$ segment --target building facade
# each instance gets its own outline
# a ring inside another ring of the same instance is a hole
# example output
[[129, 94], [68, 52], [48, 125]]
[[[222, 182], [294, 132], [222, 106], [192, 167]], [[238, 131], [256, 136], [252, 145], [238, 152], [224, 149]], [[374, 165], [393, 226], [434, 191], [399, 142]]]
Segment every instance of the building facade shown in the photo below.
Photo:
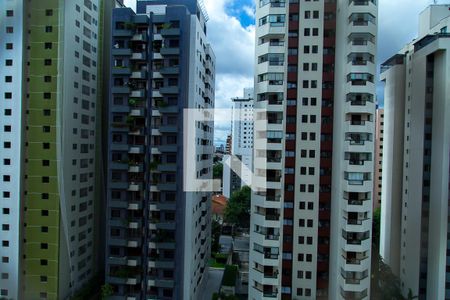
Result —
[[377, 210], [381, 206], [382, 190], [382, 179], [383, 171], [382, 167], [383, 157], [383, 149], [384, 117], [384, 109], [379, 107], [376, 111], [375, 120], [375, 141], [374, 164], [374, 179], [373, 183], [374, 187], [373, 194], [373, 211]]
[[253, 163], [253, 110], [254, 102], [253, 100], [254, 88], [245, 88], [242, 97], [233, 98], [231, 127], [231, 155], [225, 155], [223, 160], [224, 164], [223, 181], [223, 195], [229, 198], [233, 192], [246, 185], [251, 186]]
[[[165, 0], [161, 1], [137, 1], [137, 14], [127, 7], [113, 10], [111, 68], [109, 104], [108, 163], [106, 225], [106, 282], [114, 288], [113, 299], [198, 299], [201, 295], [206, 278], [210, 248], [210, 211], [211, 193], [202, 191], [186, 192], [183, 187], [184, 178], [193, 172], [197, 179], [212, 179], [213, 141], [213, 122], [195, 121], [195, 138], [187, 140], [184, 128], [188, 119], [183, 113], [185, 109], [214, 109], [214, 96], [215, 58], [206, 36], [207, 15], [200, 1]], [[195, 156], [187, 158], [184, 154], [188, 143], [195, 143]], [[190, 159], [194, 170], [185, 170], [185, 159]]]
[[377, 6], [375, 1], [266, 1], [257, 2], [256, 15], [255, 110], [264, 109], [268, 112], [256, 112], [256, 121], [265, 120], [267, 128], [262, 132], [255, 125], [254, 166], [250, 252], [249, 299], [370, 299], [371, 224], [373, 192], [373, 164], [375, 104], [375, 65], [377, 22]]
[[23, 34], [24, 12], [23, 1], [1, 1], [0, 6], [2, 14], [0, 21], [1, 26], [0, 37], [1, 50], [0, 55], [0, 77], [2, 81], [0, 88], [0, 142], [1, 146], [0, 157], [0, 217], [2, 229], [0, 233], [0, 255], [1, 259], [0, 264], [0, 298], [6, 297], [19, 300], [21, 264], [21, 254], [20, 250], [21, 240], [21, 228], [22, 205], [21, 200], [23, 179], [22, 164], [24, 154], [22, 146], [23, 130], [23, 80], [23, 61], [24, 47]]
[[2, 67], [0, 72], [5, 80], [2, 105], [2, 152], [2, 175], [0, 204], [2, 208], [1, 257], [0, 297], [11, 299], [64, 299], [72, 296], [89, 282], [99, 270], [96, 258], [98, 229], [95, 225], [97, 197], [94, 186], [98, 175], [96, 165], [98, 88], [98, 72], [97, 63], [102, 58], [98, 49], [102, 42], [99, 38], [99, 23], [102, 17], [100, 1], [76, 0], [66, 3], [57, 1], [7, 1], [0, 4], [5, 15], [0, 19], [6, 34], [1, 39], [4, 44], [1, 53]]
[[380, 254], [395, 274], [399, 276], [402, 291], [405, 297], [410, 291], [420, 299], [446, 299], [450, 297], [449, 262], [448, 215], [449, 211], [449, 183], [450, 125], [448, 120], [450, 97], [449, 89], [450, 43], [448, 31], [450, 24], [450, 5], [431, 5], [419, 15], [419, 37], [409, 44], [382, 65], [381, 79], [386, 82], [385, 93], [385, 124], [383, 156], [383, 176], [382, 189]]

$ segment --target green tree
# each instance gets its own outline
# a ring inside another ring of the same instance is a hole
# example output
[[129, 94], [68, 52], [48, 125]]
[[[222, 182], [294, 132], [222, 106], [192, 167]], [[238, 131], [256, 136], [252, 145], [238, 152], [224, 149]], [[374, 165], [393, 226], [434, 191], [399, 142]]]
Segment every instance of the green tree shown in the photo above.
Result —
[[101, 286], [101, 300], [106, 299], [114, 293], [114, 291], [113, 287], [109, 284], [104, 284], [106, 285]]
[[250, 222], [250, 210], [251, 190], [249, 186], [244, 186], [239, 190], [234, 192], [231, 196], [228, 202], [224, 212], [224, 220], [228, 223], [237, 226], [241, 228], [249, 228]]
[[214, 253], [219, 252], [220, 250], [220, 246], [219, 242], [221, 231], [221, 226], [219, 222], [213, 219], [211, 225], [211, 252]]
[[218, 179], [222, 179], [223, 175], [223, 165], [222, 163], [218, 163], [213, 166], [213, 178]]

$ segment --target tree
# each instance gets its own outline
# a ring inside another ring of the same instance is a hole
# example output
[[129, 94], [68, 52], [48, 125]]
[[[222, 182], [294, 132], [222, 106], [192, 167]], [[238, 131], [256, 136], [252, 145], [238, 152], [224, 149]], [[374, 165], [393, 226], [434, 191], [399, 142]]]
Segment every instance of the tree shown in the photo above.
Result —
[[212, 253], [219, 252], [220, 250], [220, 246], [219, 242], [221, 231], [221, 226], [219, 222], [213, 219], [211, 225], [211, 251]]
[[223, 165], [222, 163], [218, 163], [213, 166], [213, 178], [218, 179], [222, 179], [223, 175]]
[[114, 291], [113, 287], [109, 284], [104, 284], [106, 285], [101, 286], [101, 299], [106, 299], [114, 293]]
[[228, 223], [237, 226], [241, 228], [249, 228], [250, 222], [250, 211], [251, 191], [250, 187], [244, 186], [239, 190], [234, 192], [231, 196], [228, 202], [224, 212], [224, 220]]

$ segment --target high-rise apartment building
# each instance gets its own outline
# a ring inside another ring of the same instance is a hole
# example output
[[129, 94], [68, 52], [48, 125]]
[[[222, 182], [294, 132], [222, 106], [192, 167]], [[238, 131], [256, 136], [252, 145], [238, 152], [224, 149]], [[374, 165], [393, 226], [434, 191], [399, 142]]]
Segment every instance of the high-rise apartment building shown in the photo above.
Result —
[[[184, 178], [190, 174], [196, 174], [196, 179], [212, 179], [213, 131], [213, 122], [195, 121], [195, 136], [188, 140], [184, 126], [188, 120], [183, 113], [185, 109], [209, 109], [214, 107], [215, 56], [207, 40], [206, 29], [207, 16], [201, 1], [193, 0], [137, 1], [137, 14], [127, 7], [113, 10], [112, 35], [111, 76], [110, 80], [108, 149], [106, 271], [106, 283], [114, 287], [113, 299], [199, 299], [206, 281], [210, 246], [210, 209], [211, 193], [202, 191], [188, 192], [183, 189]], [[195, 156], [187, 158], [184, 153], [189, 144], [195, 144]], [[189, 159], [195, 170], [185, 170], [185, 159]]]
[[254, 88], [245, 88], [243, 98], [232, 98], [233, 103], [232, 130], [232, 144], [231, 151], [232, 155], [238, 156], [246, 168], [242, 168], [241, 173], [242, 185], [250, 185], [251, 182], [253, 161], [253, 124]]
[[377, 24], [377, 5], [375, 1], [349, 0], [299, 1], [262, 0], [257, 2], [256, 15], [255, 109], [267, 109], [266, 113], [257, 111], [255, 123], [266, 119], [267, 130], [261, 130], [255, 126], [253, 195], [251, 207], [252, 215], [251, 225], [249, 299], [370, 299], [371, 218], [372, 213], [375, 94], [374, 77], [376, 73], [375, 61]]
[[374, 178], [373, 183], [374, 187], [373, 194], [373, 210], [379, 209], [381, 204], [382, 186], [382, 180], [383, 172], [382, 174], [383, 148], [384, 118], [384, 109], [379, 107], [376, 111], [375, 122], [375, 141], [374, 164]]
[[245, 88], [243, 97], [233, 98], [232, 113], [231, 154], [224, 156], [223, 160], [224, 164], [223, 169], [223, 195], [229, 198], [233, 192], [246, 185], [251, 186], [253, 163], [253, 110], [254, 102], [253, 100], [254, 88]]
[[1, 243], [0, 250], [0, 297], [11, 299], [65, 299], [72, 296], [86, 284], [98, 271], [97, 250], [97, 228], [94, 223], [96, 202], [95, 183], [97, 178], [96, 159], [96, 127], [98, 123], [98, 62], [101, 58], [99, 32], [99, 23], [102, 17], [99, 0], [75, 0], [68, 3], [54, 0], [44, 1], [8, 1], [1, 1], [0, 7], [2, 12], [1, 53], [1, 96], [1, 164], [0, 201], [2, 230], [0, 234]]
[[23, 1], [0, 1], [0, 8], [1, 14], [0, 22], [2, 30], [0, 30], [0, 110], [0, 199], [0, 221], [2, 228], [0, 232], [0, 274], [0, 298], [10, 298], [15, 299], [19, 298], [21, 271], [21, 254], [20, 249], [22, 224], [21, 220], [22, 210], [22, 204], [20, 200], [22, 196], [23, 175], [22, 164], [24, 153], [22, 145], [23, 131], [23, 99], [22, 95], [24, 82], [23, 68], [24, 40], [24, 12]]
[[385, 84], [385, 100], [382, 199], [380, 254], [395, 274], [399, 276], [401, 288], [405, 297], [410, 292], [421, 299], [450, 299], [450, 263], [449, 216], [450, 125], [448, 116], [450, 115], [450, 41], [448, 28], [450, 28], [450, 5], [431, 5], [419, 15], [419, 36], [382, 65], [381, 77]]

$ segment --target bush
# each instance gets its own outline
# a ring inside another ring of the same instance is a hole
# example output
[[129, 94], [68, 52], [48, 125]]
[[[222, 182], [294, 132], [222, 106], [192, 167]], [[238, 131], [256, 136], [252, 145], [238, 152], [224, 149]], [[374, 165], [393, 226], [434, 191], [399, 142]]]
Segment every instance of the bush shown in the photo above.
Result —
[[235, 286], [236, 282], [237, 275], [238, 271], [238, 267], [234, 265], [226, 265], [225, 268], [223, 277], [222, 281], [222, 285], [227, 286]]

